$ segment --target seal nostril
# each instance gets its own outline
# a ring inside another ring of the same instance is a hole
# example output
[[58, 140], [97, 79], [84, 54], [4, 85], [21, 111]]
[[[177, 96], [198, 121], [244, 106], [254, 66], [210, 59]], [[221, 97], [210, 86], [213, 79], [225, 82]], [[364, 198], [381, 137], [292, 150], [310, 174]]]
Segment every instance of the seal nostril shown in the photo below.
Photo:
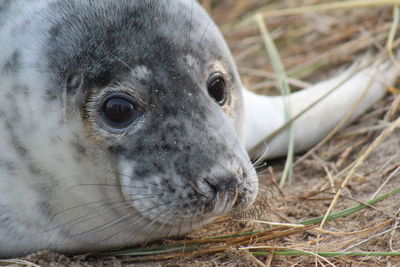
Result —
[[235, 177], [231, 177], [227, 179], [226, 186], [226, 190], [231, 191], [236, 191], [240, 184], [238, 179]]
[[195, 190], [201, 195], [207, 198], [214, 198], [217, 196], [218, 192], [218, 187], [213, 184], [212, 182], [205, 178], [202, 179], [196, 183]]
[[218, 187], [211, 183], [209, 180], [205, 179], [204, 178], [204, 182], [208, 187], [214, 198], [217, 195], [219, 190], [218, 191]]
[[221, 198], [228, 197], [229, 201], [235, 202], [241, 188], [243, 187], [242, 174], [237, 175], [232, 173], [227, 175], [208, 177], [199, 179], [193, 187], [200, 195], [204, 197], [209, 199], [216, 198]]

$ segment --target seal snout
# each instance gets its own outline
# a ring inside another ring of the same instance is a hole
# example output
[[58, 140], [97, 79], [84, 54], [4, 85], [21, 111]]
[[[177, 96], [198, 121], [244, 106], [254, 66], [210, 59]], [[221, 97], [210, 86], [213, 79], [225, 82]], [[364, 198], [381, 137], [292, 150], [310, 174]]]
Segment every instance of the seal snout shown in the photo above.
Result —
[[228, 193], [237, 191], [240, 187], [241, 184], [237, 178], [233, 176], [234, 177], [224, 177], [220, 179], [216, 178], [212, 179], [209, 179], [205, 178], [198, 182], [197, 184], [196, 191], [201, 195], [207, 198], [215, 198], [220, 194]]
[[243, 171], [241, 170], [235, 174], [231, 173], [230, 174], [208, 177], [200, 179], [196, 184], [194, 188], [197, 193], [202, 197], [206, 199], [206, 210], [211, 213], [215, 215], [219, 215], [223, 213], [229, 212], [234, 206], [238, 206], [237, 202], [242, 200], [239, 196], [240, 192], [243, 188]]

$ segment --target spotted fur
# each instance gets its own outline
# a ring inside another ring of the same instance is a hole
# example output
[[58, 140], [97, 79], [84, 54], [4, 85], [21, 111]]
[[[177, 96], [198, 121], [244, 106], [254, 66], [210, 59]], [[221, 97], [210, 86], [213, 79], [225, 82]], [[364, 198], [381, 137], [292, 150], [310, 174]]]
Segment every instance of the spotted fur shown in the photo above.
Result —
[[[67, 1], [57, 0], [18, 0], [0, 2], [0, 112], [0, 151], [0, 256], [21, 255], [41, 249], [50, 249], [63, 252], [78, 252], [107, 249], [137, 244], [163, 237], [181, 235], [207, 223], [216, 216], [237, 209], [244, 209], [252, 203], [257, 193], [257, 178], [243, 145], [241, 84], [227, 46], [213, 22], [197, 3], [189, 0], [170, 1], [148, 0], [141, 1], [115, 0], [92, 1], [78, 0]], [[105, 96], [118, 92], [130, 95], [136, 102], [137, 120], [127, 128], [115, 129], [107, 125], [99, 111]], [[209, 75], [217, 70], [224, 73], [231, 101], [223, 109], [208, 95], [206, 84]]]

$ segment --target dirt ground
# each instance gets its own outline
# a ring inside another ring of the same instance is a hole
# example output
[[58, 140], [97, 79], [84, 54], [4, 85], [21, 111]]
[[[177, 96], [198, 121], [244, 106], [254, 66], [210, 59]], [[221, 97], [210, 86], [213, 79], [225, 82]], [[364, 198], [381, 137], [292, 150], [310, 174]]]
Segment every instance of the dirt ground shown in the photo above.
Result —
[[[400, 234], [398, 228], [400, 205], [400, 194], [390, 195], [384, 200], [349, 215], [328, 221], [321, 228], [319, 222], [301, 227], [293, 224], [325, 215], [344, 179], [350, 174], [349, 180], [342, 189], [331, 214], [362, 204], [392, 191], [400, 186], [400, 127], [389, 132], [389, 128], [400, 115], [400, 96], [388, 91], [388, 95], [355, 123], [343, 129], [319, 148], [305, 156], [299, 155], [295, 157], [295, 162], [293, 182], [280, 189], [277, 185], [286, 159], [268, 160], [266, 166], [258, 169], [261, 184], [259, 198], [252, 210], [244, 214], [236, 214], [219, 218], [216, 222], [182, 239], [155, 243], [189, 247], [194, 244], [198, 245], [196, 250], [182, 253], [178, 252], [148, 256], [105, 256], [87, 255], [67, 256], [43, 251], [20, 260], [43, 266], [400, 266], [400, 256], [368, 255], [331, 257], [308, 255], [280, 255], [271, 253], [287, 248], [292, 251], [325, 252], [391, 252], [400, 250]], [[307, 83], [312, 83], [330, 76], [368, 50], [375, 54], [383, 49], [393, 20], [392, 7], [362, 7], [346, 9], [340, 8], [327, 11], [316, 11], [285, 16], [273, 14], [265, 20], [279, 50], [289, 76], [294, 79], [293, 88], [297, 90]], [[299, 1], [264, 1], [202, 0], [203, 4], [220, 26], [233, 52], [245, 85], [258, 92], [277, 94], [272, 71], [256, 22], [247, 20], [257, 11], [264, 10], [266, 5], [268, 11], [299, 6], [300, 2], [306, 5], [318, 5], [332, 1], [309, 0]], [[211, 240], [206, 238], [242, 232], [271, 229], [265, 233], [227, 239]], [[259, 249], [243, 249], [251, 246], [265, 246]], [[357, 159], [361, 163], [352, 169]]]

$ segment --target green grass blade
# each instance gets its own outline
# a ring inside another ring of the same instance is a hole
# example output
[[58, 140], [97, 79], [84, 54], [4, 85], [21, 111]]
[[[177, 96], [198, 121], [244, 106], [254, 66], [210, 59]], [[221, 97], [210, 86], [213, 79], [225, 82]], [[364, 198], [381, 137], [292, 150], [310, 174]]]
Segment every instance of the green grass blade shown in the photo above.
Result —
[[[291, 121], [292, 115], [291, 102], [290, 104], [287, 97], [291, 92], [291, 91], [286, 73], [281, 59], [278, 51], [263, 19], [261, 15], [255, 17], [256, 18], [265, 45], [274, 70], [277, 75], [277, 79], [280, 90], [284, 100], [285, 117], [286, 121]], [[294, 134], [293, 127], [290, 125], [288, 129], [289, 135], [288, 151], [284, 169], [280, 183], [281, 188], [285, 184], [287, 180], [291, 181], [293, 174], [294, 145]], [[256, 161], [255, 165], [259, 164], [263, 160], [261, 156], [260, 160]], [[261, 116], [263, 114], [258, 114]]]

